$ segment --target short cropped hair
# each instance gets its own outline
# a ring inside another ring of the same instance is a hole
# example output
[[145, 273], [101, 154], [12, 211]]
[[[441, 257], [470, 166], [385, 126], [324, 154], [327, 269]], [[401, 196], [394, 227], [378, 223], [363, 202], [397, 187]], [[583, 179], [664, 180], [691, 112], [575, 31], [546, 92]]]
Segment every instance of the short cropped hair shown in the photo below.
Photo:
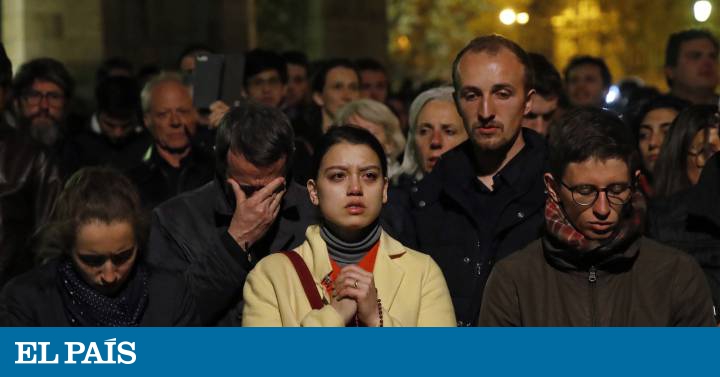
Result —
[[523, 83], [525, 93], [533, 88], [533, 75], [531, 63], [528, 55], [523, 48], [513, 41], [497, 34], [478, 37], [469, 42], [456, 56], [452, 68], [452, 78], [456, 99], [459, 94], [461, 83], [459, 75], [459, 63], [463, 56], [468, 52], [479, 53], [485, 52], [491, 54], [496, 54], [503, 48], [507, 49], [517, 57], [524, 69]]
[[387, 75], [386, 69], [383, 64], [376, 60], [372, 58], [362, 58], [355, 61], [356, 69], [361, 72], [364, 71], [376, 71], [381, 72], [386, 75]]
[[[713, 44], [716, 50], [720, 50], [720, 46], [715, 36], [709, 31], [701, 29], [689, 29], [671, 34], [668, 39], [665, 52], [665, 67], [676, 67], [678, 62], [681, 46], [685, 42], [697, 39], [707, 39]], [[669, 87], [673, 85], [671, 78], [666, 77], [666, 80]]]
[[561, 76], [554, 66], [544, 55], [536, 53], [528, 53], [533, 72], [533, 87], [538, 95], [544, 98], [560, 98], [563, 93], [563, 85]]
[[141, 92], [141, 100], [142, 110], [145, 115], [150, 111], [152, 90], [158, 85], [165, 82], [176, 82], [184, 86], [190, 90], [190, 88], [183, 77], [183, 76], [175, 72], [162, 72], [155, 76], [148, 81], [143, 88]]
[[222, 118], [217, 132], [215, 153], [217, 174], [223, 178], [227, 175], [227, 156], [230, 151], [241, 155], [252, 164], [259, 167], [266, 167], [285, 157], [286, 163], [285, 172], [291, 168], [294, 151], [294, 133], [290, 122], [284, 113], [280, 110], [250, 101], [243, 101], [233, 108]]
[[565, 82], [567, 83], [569, 79], [569, 75], [572, 70], [580, 66], [585, 65], [589, 65], [596, 66], [600, 71], [603, 82], [603, 88], [609, 88], [612, 83], [612, 77], [608, 67], [603, 58], [586, 55], [582, 55], [573, 57], [564, 70], [564, 74]]
[[334, 58], [319, 62], [316, 71], [313, 75], [312, 82], [312, 89], [313, 93], [321, 93], [323, 92], [328, 72], [334, 68], [341, 67], [353, 70], [358, 77], [359, 82], [359, 75], [355, 66], [350, 60], [341, 58]]
[[617, 158], [626, 162], [631, 173], [637, 170], [638, 158], [631, 131], [620, 118], [610, 111], [593, 108], [576, 108], [568, 111], [556, 123], [551, 126], [549, 140], [549, 159], [550, 171], [556, 179], [561, 179], [569, 163], [580, 163], [596, 157], [601, 160]]
[[127, 118], [139, 115], [141, 110], [139, 88], [136, 80], [129, 77], [118, 76], [114, 77], [109, 77], [99, 83], [95, 92], [98, 113], [105, 113], [111, 117], [120, 118]]
[[243, 83], [247, 88], [250, 78], [267, 70], [273, 70], [277, 72], [283, 84], [287, 84], [288, 80], [287, 66], [284, 58], [275, 52], [268, 50], [258, 49], [254, 49], [247, 52], [245, 56], [245, 66], [243, 74]]

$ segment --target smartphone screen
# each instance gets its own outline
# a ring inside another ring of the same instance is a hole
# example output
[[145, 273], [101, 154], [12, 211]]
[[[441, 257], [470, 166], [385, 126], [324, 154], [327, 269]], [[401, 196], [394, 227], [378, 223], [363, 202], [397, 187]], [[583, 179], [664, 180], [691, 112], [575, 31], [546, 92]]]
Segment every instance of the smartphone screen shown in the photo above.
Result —
[[196, 56], [196, 67], [193, 73], [192, 79], [193, 91], [193, 104], [196, 109], [203, 110], [208, 109], [212, 103], [220, 99], [221, 94], [224, 64], [224, 56], [217, 54], [203, 54]]

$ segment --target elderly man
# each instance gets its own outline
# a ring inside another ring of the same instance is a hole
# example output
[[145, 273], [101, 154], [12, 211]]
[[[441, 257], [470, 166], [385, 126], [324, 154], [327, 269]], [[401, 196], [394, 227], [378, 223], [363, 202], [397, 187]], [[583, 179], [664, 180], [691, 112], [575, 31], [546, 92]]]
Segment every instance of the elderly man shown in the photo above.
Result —
[[161, 74], [147, 83], [141, 94], [145, 125], [153, 137], [153, 144], [146, 152], [140, 165], [130, 170], [128, 175], [138, 186], [144, 206], [152, 208], [180, 193], [197, 188], [211, 180], [213, 176], [213, 159], [200, 148], [193, 148], [192, 138], [197, 128], [197, 115], [192, 103], [191, 91], [177, 74]]
[[431, 254], [443, 271], [451, 293], [459, 326], [470, 326], [475, 324], [485, 283], [495, 262], [521, 248], [539, 236], [543, 219], [542, 210], [545, 198], [543, 180], [546, 156], [545, 140], [537, 133], [521, 126], [522, 119], [531, 109], [533, 94], [530, 61], [524, 50], [514, 42], [495, 34], [474, 39], [457, 56], [453, 65], [453, 80], [455, 88], [455, 101], [470, 139], [444, 154], [431, 173], [408, 191], [393, 192], [385, 219], [388, 230], [412, 247]]
[[279, 109], [248, 102], [233, 108], [224, 117], [219, 127], [216, 148], [217, 173], [216, 178], [199, 189], [179, 196], [158, 207], [154, 212], [148, 258], [151, 264], [186, 276], [198, 305], [199, 315], [205, 325], [222, 324], [240, 325], [242, 309], [242, 289], [248, 272], [259, 259], [271, 252], [289, 250], [303, 243], [306, 227], [316, 221], [316, 213], [305, 188], [287, 179], [288, 170], [293, 161], [294, 135], [290, 123]]

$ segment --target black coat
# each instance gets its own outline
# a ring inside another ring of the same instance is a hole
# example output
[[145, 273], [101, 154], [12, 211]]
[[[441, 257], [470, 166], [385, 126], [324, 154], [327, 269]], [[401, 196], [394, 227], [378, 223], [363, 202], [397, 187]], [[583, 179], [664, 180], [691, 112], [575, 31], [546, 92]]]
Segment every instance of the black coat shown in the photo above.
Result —
[[[144, 206], [148, 208], [153, 208], [165, 201], [176, 196], [181, 193], [195, 189], [212, 180], [214, 176], [214, 157], [201, 148], [194, 146], [189, 155], [182, 160], [179, 170], [173, 170], [158, 154], [155, 145], [148, 149], [141, 163], [128, 171], [127, 175], [134, 182], [138, 189]], [[173, 180], [170, 175], [170, 171], [177, 174], [177, 179]]]
[[11, 277], [28, 270], [32, 267], [34, 257], [29, 251], [28, 243], [33, 233], [47, 221], [55, 200], [62, 188], [63, 183], [57, 166], [40, 147], [27, 135], [18, 132], [6, 125], [0, 125], [0, 288]]
[[184, 275], [198, 304], [198, 312], [204, 325], [240, 325], [242, 309], [242, 290], [247, 274], [257, 261], [271, 252], [289, 250], [304, 242], [306, 227], [318, 221], [316, 208], [310, 203], [308, 195], [304, 188], [294, 183], [289, 184], [277, 219], [264, 238], [250, 248], [250, 258], [227, 232], [235, 207], [229, 200], [223, 185], [216, 179], [197, 190], [183, 194], [159, 206], [154, 212], [149, 245], [148, 261], [153, 266]]
[[[11, 280], [4, 288], [0, 294], [0, 326], [36, 326], [47, 327], [72, 326], [65, 313], [60, 284], [58, 284], [58, 260], [53, 260]], [[182, 279], [162, 271], [150, 271], [148, 286], [148, 302], [139, 326], [193, 326], [199, 324], [195, 312], [195, 307]]]
[[430, 174], [415, 185], [403, 186], [398, 190], [392, 190], [389, 204], [383, 212], [383, 224], [389, 233], [411, 248], [430, 254], [442, 269], [451, 294], [459, 327], [475, 325], [478, 315], [484, 287], [494, 263], [538, 238], [544, 222], [543, 210], [546, 197], [543, 176], [546, 171], [546, 142], [541, 136], [533, 131], [522, 129], [526, 146], [506, 167], [514, 163], [520, 164], [513, 167], [518, 176], [511, 187], [503, 193], [506, 202], [501, 210], [498, 222], [490, 229], [483, 225], [483, 212], [469, 205], [475, 194], [468, 187], [476, 178], [471, 140], [467, 141], [444, 155]]
[[716, 307], [720, 307], [720, 154], [717, 154], [707, 162], [697, 185], [668, 197], [657, 199], [650, 204], [648, 215], [648, 235], [657, 240], [687, 252], [696, 259], [704, 271], [711, 289]]

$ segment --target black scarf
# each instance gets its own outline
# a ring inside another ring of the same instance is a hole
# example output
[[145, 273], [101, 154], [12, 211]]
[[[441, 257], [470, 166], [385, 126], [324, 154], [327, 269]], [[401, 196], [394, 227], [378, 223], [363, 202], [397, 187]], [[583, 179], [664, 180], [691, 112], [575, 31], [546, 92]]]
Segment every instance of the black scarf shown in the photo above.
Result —
[[141, 264], [136, 266], [121, 291], [114, 297], [105, 296], [88, 285], [76, 271], [71, 260], [67, 259], [58, 264], [58, 273], [59, 285], [65, 313], [70, 322], [74, 326], [107, 327], [130, 327], [139, 325], [148, 302], [148, 273]]

